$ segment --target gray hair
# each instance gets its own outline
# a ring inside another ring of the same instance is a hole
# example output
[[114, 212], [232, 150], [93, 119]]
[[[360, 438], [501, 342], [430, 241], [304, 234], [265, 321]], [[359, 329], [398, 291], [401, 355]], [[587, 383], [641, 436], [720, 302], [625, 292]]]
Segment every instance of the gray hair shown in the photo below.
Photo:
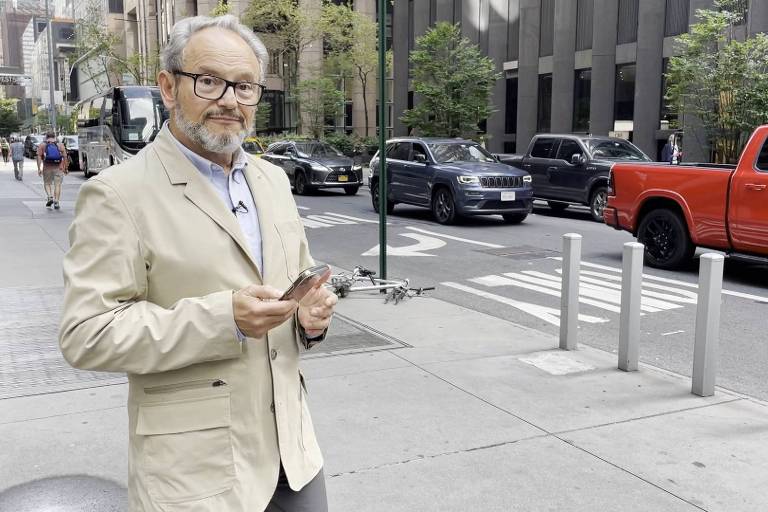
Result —
[[183, 52], [191, 37], [197, 32], [210, 27], [218, 27], [235, 32], [250, 46], [259, 61], [263, 80], [267, 70], [268, 56], [267, 49], [261, 40], [253, 31], [243, 24], [233, 15], [224, 15], [218, 17], [198, 16], [182, 19], [173, 26], [168, 43], [162, 51], [161, 62], [162, 69], [170, 72], [182, 70], [183, 60]]

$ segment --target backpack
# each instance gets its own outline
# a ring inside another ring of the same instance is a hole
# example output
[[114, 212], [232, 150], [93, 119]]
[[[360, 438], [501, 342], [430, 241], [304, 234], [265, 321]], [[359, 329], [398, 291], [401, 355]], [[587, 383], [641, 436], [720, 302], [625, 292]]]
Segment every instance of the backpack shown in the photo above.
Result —
[[62, 156], [60, 150], [56, 142], [47, 142], [45, 147], [44, 160], [47, 163], [53, 163], [57, 164], [62, 162]]

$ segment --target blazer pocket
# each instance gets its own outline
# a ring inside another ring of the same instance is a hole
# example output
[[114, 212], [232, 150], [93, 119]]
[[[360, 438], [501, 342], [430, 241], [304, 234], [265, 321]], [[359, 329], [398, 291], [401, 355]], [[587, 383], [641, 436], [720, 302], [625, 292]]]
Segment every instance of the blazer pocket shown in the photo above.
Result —
[[278, 233], [280, 238], [285, 257], [286, 269], [288, 280], [291, 282], [296, 279], [302, 270], [300, 267], [302, 228], [297, 221], [282, 221], [275, 224]]
[[231, 490], [235, 481], [235, 472], [230, 427], [230, 408], [229, 395], [166, 402], [139, 404], [136, 434], [144, 437], [141, 461], [149, 494], [159, 503], [181, 503], [199, 500]]

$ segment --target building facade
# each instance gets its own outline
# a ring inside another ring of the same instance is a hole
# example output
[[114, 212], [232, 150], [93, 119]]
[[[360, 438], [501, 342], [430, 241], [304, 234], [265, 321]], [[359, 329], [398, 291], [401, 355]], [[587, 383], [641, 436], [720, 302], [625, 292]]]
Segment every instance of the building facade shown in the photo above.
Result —
[[[656, 159], [676, 120], [685, 135], [697, 131], [695, 119], [673, 120], [663, 103], [664, 71], [668, 58], [674, 55], [674, 39], [696, 22], [696, 9], [713, 7], [714, 0], [407, 0], [394, 3], [394, 111], [398, 118], [415, 102], [409, 81], [408, 53], [415, 47], [415, 40], [437, 21], [460, 23], [464, 35], [479, 46], [482, 52], [494, 61], [503, 78], [496, 83], [491, 96], [495, 111], [484, 124], [490, 139], [487, 146], [494, 152], [523, 152], [536, 132], [612, 134], [629, 138], [652, 158]], [[746, 15], [742, 31], [744, 35], [768, 31], [768, 2], [743, 0], [740, 4]], [[699, 142], [703, 137], [687, 136], [685, 142], [686, 159], [703, 161], [709, 159], [709, 150]], [[394, 119], [395, 135], [405, 134], [408, 128], [398, 119]]]

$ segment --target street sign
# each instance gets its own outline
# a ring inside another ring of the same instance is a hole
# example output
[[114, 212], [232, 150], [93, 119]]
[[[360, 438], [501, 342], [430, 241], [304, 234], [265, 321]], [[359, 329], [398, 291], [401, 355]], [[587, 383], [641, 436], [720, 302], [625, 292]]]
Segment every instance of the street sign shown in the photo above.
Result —
[[27, 86], [31, 85], [32, 80], [31, 76], [26, 75], [10, 74], [0, 74], [0, 86]]

